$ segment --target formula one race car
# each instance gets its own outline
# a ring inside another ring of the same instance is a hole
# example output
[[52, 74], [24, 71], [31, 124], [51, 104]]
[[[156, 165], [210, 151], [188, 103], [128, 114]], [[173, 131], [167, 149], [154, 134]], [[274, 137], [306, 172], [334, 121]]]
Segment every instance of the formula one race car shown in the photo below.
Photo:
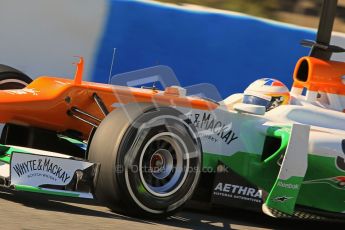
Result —
[[[163, 90], [93, 83], [82, 81], [83, 59], [78, 63], [74, 80], [44, 76], [32, 81], [23, 73], [7, 66], [0, 66], [0, 122], [5, 123], [0, 140], [0, 178], [1, 186], [16, 190], [75, 197], [96, 198], [112, 209], [121, 210], [127, 214], [154, 217], [164, 217], [177, 211], [191, 198], [218, 204], [258, 210], [275, 217], [326, 218], [344, 219], [345, 203], [345, 63], [329, 60], [332, 53], [345, 50], [329, 44], [337, 4], [337, 0], [326, 0], [324, 4], [316, 42], [306, 41], [302, 43], [312, 47], [310, 56], [301, 58], [297, 63], [294, 74], [294, 81], [290, 96], [290, 104], [278, 106], [268, 111], [268, 105], [251, 103], [240, 94], [219, 102], [195, 96], [186, 96], [186, 89], [170, 85]], [[170, 68], [159, 66], [115, 76], [116, 82], [124, 79], [132, 85], [134, 77], [146, 78], [141, 83], [173, 75]], [[281, 85], [266, 79], [264, 84]]]

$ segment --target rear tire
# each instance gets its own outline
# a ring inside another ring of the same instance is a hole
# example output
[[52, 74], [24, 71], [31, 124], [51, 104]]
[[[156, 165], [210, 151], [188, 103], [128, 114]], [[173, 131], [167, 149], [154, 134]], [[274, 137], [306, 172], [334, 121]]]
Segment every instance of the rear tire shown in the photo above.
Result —
[[104, 202], [107, 206], [116, 211], [120, 210], [126, 214], [130, 215], [153, 218], [160, 218], [168, 216], [179, 210], [192, 195], [197, 185], [201, 169], [201, 146], [190, 121], [182, 114], [176, 110], [166, 107], [154, 108], [147, 106], [130, 105], [112, 112], [103, 120], [97, 129], [91, 141], [89, 152], [89, 161], [102, 163], [95, 191], [97, 198]]
[[25, 74], [20, 71], [9, 66], [3, 65], [0, 64], [0, 90], [19, 89], [25, 88], [26, 86], [32, 82], [32, 79]]

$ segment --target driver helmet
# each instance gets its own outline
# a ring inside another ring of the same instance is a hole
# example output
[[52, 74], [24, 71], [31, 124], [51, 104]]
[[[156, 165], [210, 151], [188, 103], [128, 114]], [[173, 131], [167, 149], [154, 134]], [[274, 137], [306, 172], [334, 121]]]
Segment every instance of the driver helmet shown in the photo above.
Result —
[[289, 103], [290, 98], [290, 94], [289, 90], [282, 82], [275, 79], [269, 78], [263, 78], [258, 80], [257, 80], [250, 84], [244, 92], [243, 103], [247, 104], [251, 104], [265, 106], [267, 112], [268, 111], [281, 105], [285, 105]]

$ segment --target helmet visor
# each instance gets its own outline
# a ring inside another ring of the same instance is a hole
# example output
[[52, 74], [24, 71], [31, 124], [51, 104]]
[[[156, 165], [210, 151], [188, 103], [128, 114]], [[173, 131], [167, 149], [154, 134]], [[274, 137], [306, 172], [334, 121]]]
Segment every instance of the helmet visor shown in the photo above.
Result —
[[270, 108], [271, 101], [269, 100], [264, 99], [256, 96], [250, 95], [244, 95], [243, 99], [243, 103], [247, 104], [251, 104], [263, 106], [268, 110], [269, 106]]

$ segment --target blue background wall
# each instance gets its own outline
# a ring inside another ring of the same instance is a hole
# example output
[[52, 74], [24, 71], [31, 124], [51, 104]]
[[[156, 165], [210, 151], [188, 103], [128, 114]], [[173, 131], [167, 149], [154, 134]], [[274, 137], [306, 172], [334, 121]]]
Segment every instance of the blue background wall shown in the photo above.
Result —
[[301, 39], [314, 39], [315, 35], [314, 31], [267, 21], [252, 17], [227, 13], [217, 12], [198, 11], [153, 3], [147, 3], [139, 1], [125, 1], [111, 0], [109, 3], [108, 14], [96, 56], [92, 76], [92, 81], [107, 82], [111, 64], [113, 48], [116, 48], [116, 58], [112, 74], [153, 66], [158, 64], [171, 66], [182, 86], [187, 86], [199, 83], [210, 83], [215, 85], [223, 98], [233, 93], [240, 92], [244, 90], [248, 84], [258, 78], [265, 77], [274, 77], [281, 80], [290, 86], [292, 82], [292, 74], [294, 66], [299, 57], [307, 55], [309, 50], [298, 45]]

